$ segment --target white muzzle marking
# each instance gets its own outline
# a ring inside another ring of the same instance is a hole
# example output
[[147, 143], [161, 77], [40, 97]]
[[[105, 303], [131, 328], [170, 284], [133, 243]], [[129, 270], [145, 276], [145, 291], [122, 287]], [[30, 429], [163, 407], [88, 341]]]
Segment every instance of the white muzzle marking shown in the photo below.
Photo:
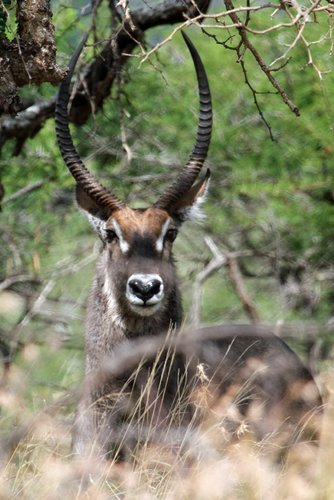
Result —
[[164, 295], [164, 288], [162, 278], [157, 274], [147, 274], [135, 273], [130, 276], [127, 282], [126, 291], [126, 297], [130, 306], [133, 311], [142, 316], [149, 316], [155, 313], [160, 306]]

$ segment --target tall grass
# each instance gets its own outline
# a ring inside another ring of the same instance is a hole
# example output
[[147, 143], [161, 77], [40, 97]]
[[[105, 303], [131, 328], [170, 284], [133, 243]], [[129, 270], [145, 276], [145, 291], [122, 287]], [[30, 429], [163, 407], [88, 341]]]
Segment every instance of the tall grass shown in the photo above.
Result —
[[[302, 440], [291, 446], [283, 461], [279, 459], [281, 442], [271, 438], [258, 440], [246, 422], [239, 421], [234, 405], [228, 405], [230, 415], [226, 416], [226, 399], [213, 399], [205, 366], [197, 366], [196, 376], [201, 383], [192, 386], [193, 391], [185, 393], [185, 384], [179, 379], [180, 391], [174, 394], [170, 412], [166, 412], [163, 401], [168, 385], [169, 364], [165, 364], [162, 371], [167, 375], [156, 380], [152, 369], [148, 370], [144, 362], [137, 363], [132, 351], [112, 367], [116, 383], [116, 392], [108, 396], [115, 399], [114, 413], [123, 412], [115, 441], [120, 448], [127, 446], [126, 459], [103, 461], [90, 454], [84, 458], [74, 457], [71, 451], [71, 437], [73, 428], [74, 408], [80, 391], [66, 392], [53, 402], [46, 401], [44, 407], [34, 408], [25, 401], [21, 379], [22, 373], [13, 366], [2, 385], [0, 395], [2, 414], [0, 498], [45, 499], [64, 499], [82, 498], [107, 499], [111, 498], [142, 499], [164, 498], [169, 499], [266, 499], [284, 500], [329, 499], [334, 498], [334, 484], [332, 466], [334, 459], [334, 379], [331, 372], [322, 371], [317, 380], [323, 389], [325, 405], [324, 415], [319, 424], [321, 435], [320, 446]], [[121, 365], [131, 360], [136, 365], [131, 377], [126, 369], [123, 379]], [[190, 399], [197, 411], [188, 419], [184, 418]], [[227, 417], [239, 423], [232, 428], [226, 425]], [[243, 392], [237, 391], [239, 399]]]

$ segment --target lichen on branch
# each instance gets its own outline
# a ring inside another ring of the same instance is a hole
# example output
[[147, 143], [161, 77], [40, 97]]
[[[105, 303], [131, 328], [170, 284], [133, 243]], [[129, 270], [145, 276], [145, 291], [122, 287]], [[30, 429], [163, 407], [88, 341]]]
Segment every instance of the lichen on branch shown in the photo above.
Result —
[[55, 30], [52, 21], [52, 13], [49, 0], [17, 0], [16, 10], [17, 32], [13, 40], [8, 40], [4, 33], [0, 38], [0, 112], [15, 114], [19, 109], [19, 100], [17, 94], [17, 88], [29, 84], [40, 84], [46, 82], [57, 84], [65, 77], [66, 70], [56, 65], [56, 50], [54, 34]]

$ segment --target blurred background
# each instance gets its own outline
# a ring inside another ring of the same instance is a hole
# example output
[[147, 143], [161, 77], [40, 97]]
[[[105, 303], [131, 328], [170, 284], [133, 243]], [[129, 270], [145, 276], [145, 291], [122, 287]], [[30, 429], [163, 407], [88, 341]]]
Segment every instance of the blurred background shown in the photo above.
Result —
[[[318, 3], [322, 10], [302, 16], [312, 3], [277, 6], [246, 14], [241, 9], [255, 5], [239, 1], [234, 5], [240, 8], [239, 17], [249, 26], [248, 39], [288, 97], [299, 108], [300, 116], [290, 110], [240, 33], [229, 17], [210, 18], [187, 29], [204, 62], [213, 95], [214, 127], [207, 165], [212, 173], [209, 194], [203, 209], [207, 217], [199, 224], [186, 223], [175, 243], [175, 255], [188, 325], [261, 322], [268, 324], [294, 347], [323, 382], [331, 371], [333, 355], [334, 305], [334, 158], [333, 127], [334, 123], [333, 26], [330, 3]], [[8, 134], [9, 123], [16, 118], [3, 113], [0, 119], [1, 146], [0, 181], [3, 191], [0, 219], [0, 346], [5, 380], [10, 380], [11, 392], [3, 388], [1, 394], [3, 429], [11, 429], [77, 387], [82, 379], [84, 367], [83, 345], [85, 308], [100, 242], [74, 202], [74, 182], [64, 164], [57, 147], [53, 119], [44, 120], [28, 132]], [[142, 45], [121, 64], [107, 98], [83, 120], [74, 115], [73, 137], [84, 161], [102, 182], [133, 207], [147, 206], [154, 201], [187, 160], [194, 141], [197, 116], [197, 91], [193, 65], [179, 32], [146, 59], [145, 54], [172, 34], [177, 25], [167, 24], [146, 29]], [[121, 29], [126, 3], [101, 2], [94, 9], [83, 1], [73, 1], [68, 5], [55, 0], [52, 4], [58, 64], [64, 68], [84, 33], [93, 26], [92, 36], [79, 65], [79, 80], [111, 35]], [[56, 88], [48, 83], [23, 87], [20, 91], [22, 109], [54, 99]], [[159, 9], [160, 2], [137, 0], [128, 4], [138, 19], [141, 11]], [[8, 8], [6, 35], [9, 40], [15, 37], [15, 1]], [[228, 9], [228, 4], [215, 0], [207, 12], [212, 16]], [[70, 423], [74, 410], [70, 405], [63, 416]], [[289, 28], [271, 29], [283, 23], [291, 23]]]

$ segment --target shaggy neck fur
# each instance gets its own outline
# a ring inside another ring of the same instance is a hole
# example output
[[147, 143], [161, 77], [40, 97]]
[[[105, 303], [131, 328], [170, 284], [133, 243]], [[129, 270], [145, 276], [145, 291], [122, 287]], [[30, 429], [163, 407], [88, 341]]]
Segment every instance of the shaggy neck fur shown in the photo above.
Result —
[[176, 282], [174, 264], [170, 264], [174, 277], [172, 286], [160, 307], [152, 316], [140, 316], [131, 311], [125, 302], [121, 302], [117, 293], [118, 286], [112, 280], [112, 274], [106, 273], [108, 256], [107, 250], [103, 249], [97, 264], [97, 270], [89, 300], [85, 339], [86, 347], [86, 372], [90, 372], [98, 367], [102, 359], [109, 355], [118, 344], [132, 338], [147, 335], [157, 335], [165, 333], [171, 328], [180, 326], [182, 319], [182, 309], [180, 293]]

